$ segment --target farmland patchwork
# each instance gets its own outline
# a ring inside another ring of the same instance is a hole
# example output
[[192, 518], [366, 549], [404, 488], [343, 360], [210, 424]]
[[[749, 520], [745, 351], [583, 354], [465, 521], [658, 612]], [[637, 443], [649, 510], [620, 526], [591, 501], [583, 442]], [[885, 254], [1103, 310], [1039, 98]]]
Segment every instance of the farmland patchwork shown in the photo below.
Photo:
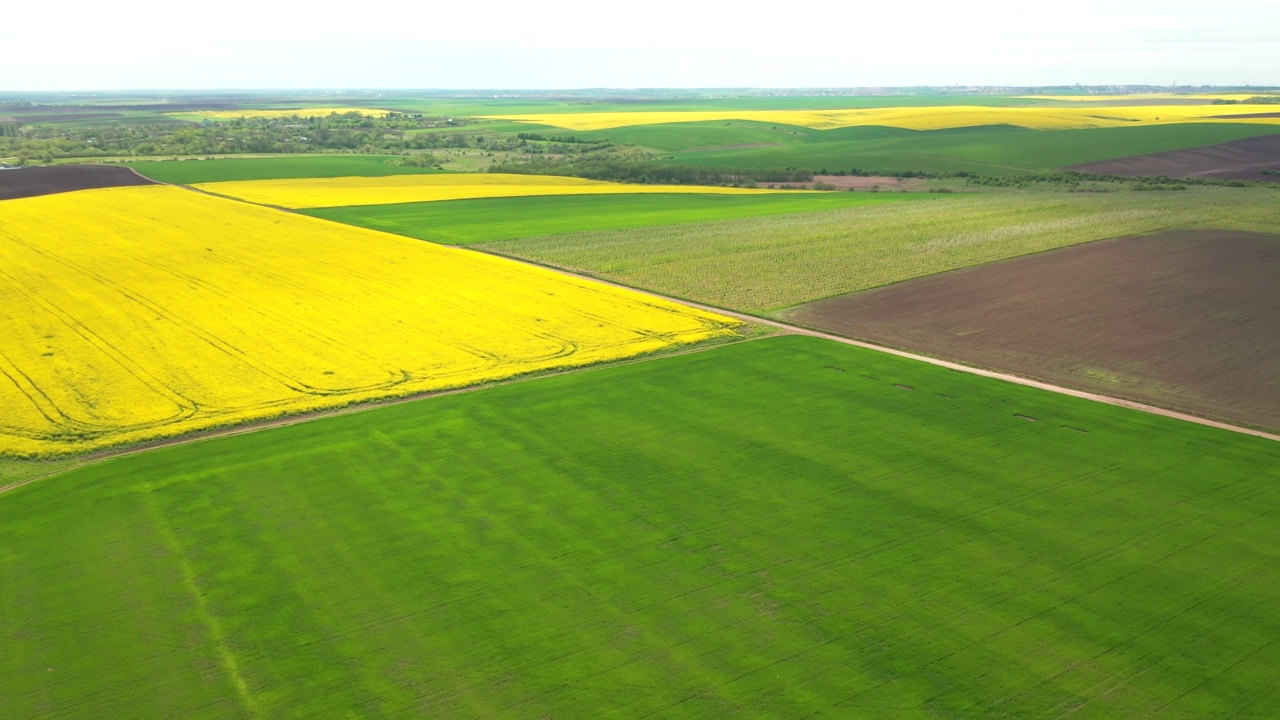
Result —
[[891, 127], [915, 130], [933, 130], [994, 125], [1008, 125], [1040, 130], [1122, 127], [1141, 125], [1205, 122], [1248, 122], [1280, 124], [1273, 105], [1242, 105], [1227, 106], [1203, 105], [1151, 105], [1120, 107], [982, 107], [973, 106], [868, 108], [835, 110], [769, 110], [571, 113], [500, 115], [487, 116], [493, 119], [518, 121], [582, 131], [657, 124], [740, 120], [823, 129], [863, 126]]
[[1053, 193], [959, 194], [929, 199], [807, 213], [637, 229], [523, 238], [483, 244], [485, 250], [591, 273], [632, 286], [739, 310], [767, 311], [919, 277], [1059, 247], [1176, 226], [1230, 225], [1240, 229], [1267, 230], [1276, 192], [1263, 189], [1204, 188], [1180, 193]]
[[734, 333], [735, 321], [661, 300], [493, 257], [226, 200], [176, 188], [160, 186], [104, 189], [0, 202], [0, 455], [37, 456], [147, 440], [201, 429], [367, 400], [465, 386], [536, 371], [597, 363]]
[[376, 205], [402, 203], [485, 198], [563, 195], [596, 195], [650, 193], [683, 193], [739, 195], [776, 193], [789, 191], [714, 186], [625, 184], [571, 177], [507, 174], [438, 174], [377, 177], [346, 177], [203, 183], [194, 186], [205, 191], [267, 205], [289, 208], [311, 208]]

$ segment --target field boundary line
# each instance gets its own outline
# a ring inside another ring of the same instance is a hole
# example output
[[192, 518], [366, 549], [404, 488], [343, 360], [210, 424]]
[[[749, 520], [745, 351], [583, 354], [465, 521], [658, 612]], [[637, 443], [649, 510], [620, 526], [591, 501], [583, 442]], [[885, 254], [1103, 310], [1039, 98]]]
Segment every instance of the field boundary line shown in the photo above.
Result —
[[115, 164], [98, 162], [100, 163], [91, 163], [99, 166], [118, 167], [127, 167], [129, 171], [139, 178], [158, 185], [171, 185], [171, 183], [163, 182], [147, 177], [141, 173], [129, 163], [121, 163]]
[[1014, 374], [973, 366], [867, 342], [773, 319], [663, 294], [507, 254], [486, 250], [476, 250], [461, 245], [460, 249], [500, 256], [556, 272], [638, 292], [705, 311], [717, 313], [748, 322], [764, 325], [791, 334], [820, 338], [930, 364], [935, 366], [1106, 404], [1280, 442], [1280, 435], [1261, 430], [1231, 424], [1148, 404], [1062, 386]]
[[51, 457], [46, 461], [78, 463], [6, 485], [0, 486], [0, 495], [43, 480], [119, 457], [138, 454], [166, 447], [189, 444], [261, 431], [439, 397], [471, 393], [532, 380], [576, 374], [641, 363], [664, 358], [710, 351], [724, 346], [776, 337], [777, 333], [762, 334], [728, 339], [711, 339], [690, 345], [640, 356], [602, 362], [584, 366], [555, 369], [464, 387], [430, 391], [410, 395], [365, 401], [345, 406], [285, 415], [264, 420], [196, 431], [183, 435], [157, 439], [123, 447], [103, 450], [79, 456]]

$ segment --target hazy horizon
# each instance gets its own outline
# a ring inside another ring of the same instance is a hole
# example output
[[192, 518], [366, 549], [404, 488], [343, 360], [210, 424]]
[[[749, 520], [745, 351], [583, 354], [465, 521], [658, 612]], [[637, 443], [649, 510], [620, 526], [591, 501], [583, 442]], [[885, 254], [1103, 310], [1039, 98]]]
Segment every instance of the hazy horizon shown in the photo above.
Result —
[[952, 90], [958, 94], [999, 95], [999, 91], [1019, 92], [1075, 88], [1095, 90], [1166, 91], [1200, 91], [1245, 89], [1268, 93], [1280, 90], [1280, 85], [1255, 85], [1239, 83], [1191, 85], [1181, 83], [1175, 86], [1133, 83], [1099, 84], [1080, 83], [1068, 85], [974, 85], [850, 86], [846, 87], [820, 86], [660, 87], [553, 87], [506, 88], [498, 87], [421, 88], [399, 87], [222, 87], [200, 88], [165, 87], [149, 88], [125, 87], [96, 89], [72, 88], [53, 90], [0, 90], [0, 95], [14, 96], [69, 95], [89, 95], [126, 98], [132, 94], [141, 96], [190, 95], [197, 97], [216, 97], [222, 95], [261, 95], [265, 97], [283, 93], [320, 101], [319, 94], [354, 100], [366, 95], [373, 99], [384, 93], [395, 96], [438, 96], [442, 98], [493, 98], [550, 97], [554, 94], [581, 98], [608, 97], [608, 93], [672, 98], [674, 94], [687, 94], [692, 97], [708, 93], [742, 93], [737, 97], [757, 95], [761, 97], [827, 95], [834, 97], [851, 92], [859, 95], [876, 96], [876, 91], [907, 96], [911, 90], [929, 91], [941, 96]]
[[56, 16], [45, 6], [20, 5], [10, 10], [8, 37], [0, 49], [0, 92], [68, 92], [326, 88], [472, 90], [490, 88], [516, 91], [579, 88], [797, 88], [1114, 85], [1280, 85], [1280, 3], [1257, 0], [1227, 0], [1211, 5], [1183, 0], [1116, 2], [1081, 0], [1066, 8], [988, 1], [963, 5], [935, 2], [913, 3], [908, 11], [821, 0], [787, 12], [659, 0], [617, 14], [578, 0], [539, 13], [507, 1], [480, 8], [390, 5], [351, 21], [318, 11], [232, 0], [211, 9], [135, 0], [124, 6], [93, 8]]

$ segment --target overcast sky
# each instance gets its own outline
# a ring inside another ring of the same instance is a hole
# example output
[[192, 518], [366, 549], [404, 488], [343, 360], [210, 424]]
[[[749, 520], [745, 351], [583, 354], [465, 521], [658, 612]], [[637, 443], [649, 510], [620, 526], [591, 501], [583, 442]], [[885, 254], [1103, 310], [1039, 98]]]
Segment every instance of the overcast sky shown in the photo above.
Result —
[[214, 3], [181, 3], [170, 0], [125, 0], [89, 5], [36, 2], [7, 3], [0, 28], [0, 90], [339, 88], [826, 87], [923, 85], [1216, 84], [1280, 85], [1280, 0], [1079, 0], [1045, 5], [1032, 1], [955, 0], [770, 2], [758, 4], [672, 0], [609, 3], [572, 0], [550, 3], [484, 1], [337, 3], [286, 3], [270, 0], [224, 0]]

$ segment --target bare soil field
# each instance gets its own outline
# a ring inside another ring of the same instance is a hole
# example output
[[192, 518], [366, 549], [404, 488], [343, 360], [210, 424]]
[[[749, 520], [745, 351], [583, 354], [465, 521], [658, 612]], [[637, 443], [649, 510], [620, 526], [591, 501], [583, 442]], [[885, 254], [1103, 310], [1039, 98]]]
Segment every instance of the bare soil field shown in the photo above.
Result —
[[1201, 106], [1213, 104], [1214, 98], [1205, 98], [1186, 97], [1182, 98], [1154, 98], [1132, 99], [1095, 100], [1082, 98], [1078, 101], [1064, 100], [1053, 100], [1035, 104], [1038, 105], [1060, 107], [1080, 107], [1087, 103], [1087, 107], [1094, 108], [1117, 107], [1142, 107], [1153, 106], [1157, 107], [1172, 106]]
[[129, 168], [100, 165], [61, 165], [55, 166], [0, 170], [0, 200], [39, 196], [78, 190], [125, 186], [157, 184], [139, 175]]
[[1280, 133], [1238, 140], [1204, 147], [1144, 155], [1073, 166], [1064, 169], [1082, 172], [1129, 176], [1164, 176], [1176, 178], [1218, 178], [1280, 182], [1280, 176], [1262, 174], [1263, 170], [1280, 169]]
[[812, 182], [768, 183], [761, 183], [761, 187], [783, 187], [812, 188], [817, 183], [824, 183], [841, 190], [902, 190], [906, 191], [919, 190], [925, 183], [924, 179], [883, 176], [853, 176], [815, 175]]
[[1077, 388], [1223, 420], [1280, 429], [1280, 246], [1280, 235], [1216, 230], [1180, 230], [1102, 241], [933, 276], [799, 306], [785, 313], [788, 320], [858, 339], [947, 358]]
[[1275, 118], [1280, 117], [1280, 112], [1269, 112], [1271, 113], [1239, 114], [1232, 114], [1213, 116], [1217, 119], [1244, 119], [1267, 118]]
[[20, 120], [24, 122], [49, 122], [70, 119], [80, 121], [123, 118], [122, 114], [118, 112], [84, 112], [71, 114], [67, 113], [35, 114], [23, 114], [15, 116], [15, 120]]

